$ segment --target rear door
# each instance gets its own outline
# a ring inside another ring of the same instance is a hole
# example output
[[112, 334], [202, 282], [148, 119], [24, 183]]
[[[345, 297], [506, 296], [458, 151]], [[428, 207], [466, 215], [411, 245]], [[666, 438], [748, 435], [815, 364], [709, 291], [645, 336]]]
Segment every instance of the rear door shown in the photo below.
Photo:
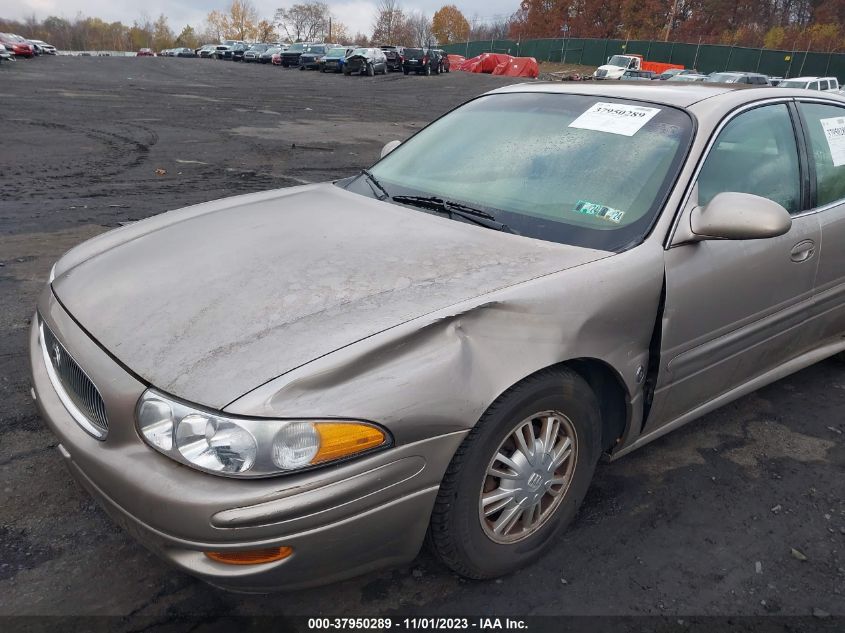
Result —
[[820, 224], [822, 235], [816, 284], [817, 319], [814, 328], [819, 344], [841, 341], [845, 333], [845, 106], [828, 102], [802, 102], [798, 105], [806, 133], [814, 185], [813, 210]]
[[709, 151], [698, 174], [692, 200], [687, 206], [681, 220], [688, 222], [691, 207], [706, 205], [716, 194], [727, 191], [751, 193], [777, 201], [794, 215], [791, 230], [783, 236], [757, 240], [711, 240], [673, 245], [666, 253], [666, 288], [660, 366], [647, 432], [681, 417], [801, 353], [811, 342], [800, 326], [811, 306], [818, 259], [820, 228], [817, 214], [803, 213], [807, 192], [796, 134], [799, 128], [794, 110], [788, 101], [752, 107], [733, 116], [722, 128]]

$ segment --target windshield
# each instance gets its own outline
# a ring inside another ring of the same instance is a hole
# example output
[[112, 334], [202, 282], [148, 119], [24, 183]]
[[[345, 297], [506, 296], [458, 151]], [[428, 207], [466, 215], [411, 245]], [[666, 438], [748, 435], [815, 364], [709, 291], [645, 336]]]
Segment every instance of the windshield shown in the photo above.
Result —
[[263, 53], [269, 55], [280, 53], [282, 49], [279, 47], [271, 47], [273, 48], [269, 48]]
[[304, 48], [305, 45], [301, 43], [297, 43], [293, 44], [288, 48], [286, 52], [302, 52]]
[[419, 58], [424, 56], [422, 49], [414, 48], [405, 48], [405, 58]]
[[369, 53], [370, 49], [366, 48], [357, 48], [351, 53], [350, 57], [358, 55], [365, 56], [369, 55]]
[[706, 81], [714, 83], [735, 83], [739, 80], [739, 76], [734, 74], [724, 73], [715, 73], [710, 75]]
[[323, 54], [326, 50], [325, 46], [321, 46], [317, 45], [318, 46], [308, 46], [304, 48], [304, 52], [319, 54]]
[[608, 65], [617, 66], [627, 68], [631, 62], [631, 58], [624, 56], [619, 55], [615, 55], [608, 61]]
[[[619, 250], [641, 241], [651, 228], [690, 141], [693, 128], [688, 114], [670, 107], [625, 100], [561, 94], [515, 93], [484, 96], [468, 103], [430, 125], [376, 164], [370, 171], [391, 195], [435, 196], [485, 210], [516, 233], [534, 238], [606, 250]], [[366, 195], [376, 195], [361, 177], [348, 185], [350, 190]]]
[[345, 56], [347, 48], [340, 47], [338, 48], [332, 48], [328, 50], [327, 56], [332, 57], [341, 57]]
[[806, 88], [810, 82], [803, 81], [787, 80], [783, 80], [778, 85], [779, 87], [790, 88]]

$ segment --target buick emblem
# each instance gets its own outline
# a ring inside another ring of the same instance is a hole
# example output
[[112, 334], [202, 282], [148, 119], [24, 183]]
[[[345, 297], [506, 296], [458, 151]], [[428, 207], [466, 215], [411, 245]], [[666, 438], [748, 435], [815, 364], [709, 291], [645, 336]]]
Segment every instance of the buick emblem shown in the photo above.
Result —
[[62, 351], [60, 346], [58, 343], [54, 343], [52, 347], [52, 358], [56, 366], [59, 366], [62, 356]]
[[541, 484], [542, 480], [541, 476], [535, 472], [529, 478], [527, 482], [529, 488], [533, 490], [537, 488]]

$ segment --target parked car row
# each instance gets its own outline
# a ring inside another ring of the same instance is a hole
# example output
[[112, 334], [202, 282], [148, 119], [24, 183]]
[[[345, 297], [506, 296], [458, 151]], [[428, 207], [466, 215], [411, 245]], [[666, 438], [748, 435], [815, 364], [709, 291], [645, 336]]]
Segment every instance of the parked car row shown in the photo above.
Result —
[[[280, 43], [249, 43], [231, 40], [226, 40], [218, 44], [207, 44], [196, 49], [184, 48], [164, 49], [157, 54], [162, 57], [193, 57], [253, 63], [271, 64], [288, 68], [294, 67], [303, 70], [342, 73], [346, 75], [359, 74], [371, 76], [392, 71], [428, 75], [450, 72], [449, 58], [445, 50], [432, 48], [410, 48], [393, 45], [386, 45], [379, 47], [360, 47], [350, 44], [300, 42], [287, 45]], [[143, 48], [138, 51], [137, 56], [157, 56], [153, 49]]]
[[699, 73], [696, 69], [671, 68], [659, 74], [652, 71], [635, 69], [629, 69], [624, 71], [620, 79], [626, 81], [639, 81], [658, 80], [678, 82], [698, 82], [709, 83], [742, 84], [757, 86], [776, 86], [786, 88], [800, 88], [818, 91], [843, 92], [836, 77], [821, 77], [809, 76], [786, 79], [780, 77], [768, 76], [763, 73], [739, 71], [715, 72], [708, 74]]
[[448, 56], [445, 51], [438, 49], [407, 48], [393, 45], [386, 45], [379, 47], [358, 47], [351, 45], [336, 45], [321, 43], [297, 43], [272, 56], [272, 63], [284, 67], [296, 67], [302, 70], [314, 69], [323, 72], [341, 72], [346, 75], [361, 74], [372, 76], [376, 74], [385, 74], [391, 71], [401, 71], [407, 75], [411, 73], [430, 75], [449, 72], [450, 68]]
[[40, 40], [30, 40], [18, 35], [10, 33], [0, 33], [0, 62], [5, 61], [14, 61], [18, 58], [31, 58], [42, 55], [56, 55], [57, 51], [55, 47], [47, 43]]

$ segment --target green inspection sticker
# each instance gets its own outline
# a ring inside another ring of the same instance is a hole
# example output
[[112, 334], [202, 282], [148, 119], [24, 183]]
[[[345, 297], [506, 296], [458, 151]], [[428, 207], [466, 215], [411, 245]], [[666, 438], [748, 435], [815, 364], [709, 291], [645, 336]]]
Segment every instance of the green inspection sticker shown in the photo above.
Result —
[[598, 217], [617, 224], [620, 223], [626, 212], [608, 207], [600, 204], [579, 200], [574, 207], [573, 211], [580, 214]]

